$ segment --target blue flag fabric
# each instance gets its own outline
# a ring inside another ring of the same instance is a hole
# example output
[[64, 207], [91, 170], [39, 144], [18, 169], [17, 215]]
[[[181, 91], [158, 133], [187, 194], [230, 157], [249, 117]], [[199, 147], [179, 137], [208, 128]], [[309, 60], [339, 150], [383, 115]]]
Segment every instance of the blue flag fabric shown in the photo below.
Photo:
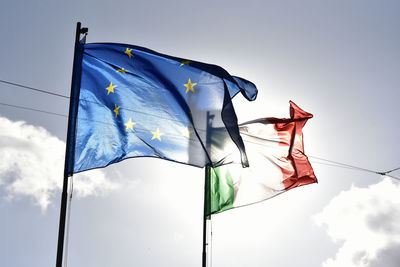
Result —
[[72, 151], [67, 151], [69, 159], [68, 174], [76, 173], [87, 170], [102, 167], [131, 157], [155, 157], [200, 167], [207, 165], [215, 167], [226, 163], [225, 159], [233, 147], [241, 152], [241, 159], [244, 166], [248, 165], [231, 98], [240, 92], [249, 100], [254, 100], [258, 92], [254, 84], [241, 78], [232, 76], [222, 68], [217, 66], [161, 54], [145, 48], [130, 45], [110, 43], [94, 43], [90, 44], [81, 44], [79, 57], [82, 65], [75, 69], [80, 75], [80, 87], [75, 88], [76, 111], [71, 123], [75, 126], [69, 137], [73, 139]]

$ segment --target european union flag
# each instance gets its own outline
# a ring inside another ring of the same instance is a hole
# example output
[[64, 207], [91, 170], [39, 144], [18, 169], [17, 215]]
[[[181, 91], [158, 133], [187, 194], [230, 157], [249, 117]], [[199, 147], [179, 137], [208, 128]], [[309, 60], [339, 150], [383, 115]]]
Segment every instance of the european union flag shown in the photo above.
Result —
[[68, 174], [101, 167], [129, 158], [138, 157], [155, 157], [200, 167], [207, 165], [216, 166], [224, 164], [227, 156], [232, 148], [240, 150], [243, 164], [247, 165], [243, 142], [240, 136], [236, 116], [230, 99], [240, 91], [249, 100], [255, 99], [257, 92], [255, 85], [248, 81], [231, 75], [221, 67], [161, 54], [145, 48], [130, 45], [110, 43], [94, 43], [90, 44], [79, 44], [78, 61], [75, 70], [80, 78], [80, 87], [77, 83], [75, 95], [76, 109], [71, 119], [75, 127], [70, 136], [74, 141], [68, 151]]

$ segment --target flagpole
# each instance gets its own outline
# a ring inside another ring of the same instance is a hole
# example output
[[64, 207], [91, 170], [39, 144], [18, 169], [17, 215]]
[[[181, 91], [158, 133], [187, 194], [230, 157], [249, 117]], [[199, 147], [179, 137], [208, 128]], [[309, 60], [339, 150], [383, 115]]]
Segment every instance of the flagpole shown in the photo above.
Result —
[[[207, 220], [211, 220], [211, 216], [209, 213], [211, 209], [210, 204], [211, 206], [210, 197], [210, 177], [211, 167], [208, 163], [205, 167], [205, 171], [204, 194], [204, 200], [203, 223], [203, 242], [202, 263], [202, 267], [207, 267], [207, 245], [208, 247], [207, 238]], [[206, 118], [206, 127], [207, 131], [206, 136], [206, 142], [207, 154], [211, 149], [211, 136], [210, 132], [212, 128], [212, 121], [215, 115], [211, 115], [209, 110], [207, 111]]]
[[209, 194], [210, 170], [210, 166], [206, 166], [205, 169], [205, 175], [204, 196], [204, 202], [203, 223], [203, 242], [202, 263], [202, 267], [206, 267], [207, 265], [207, 245], [208, 247], [207, 238], [207, 224], [209, 208], [210, 201], [209, 200]]
[[60, 217], [59, 224], [58, 243], [57, 250], [56, 267], [62, 267], [63, 251], [64, 247], [65, 225], [67, 202], [68, 183], [69, 177], [69, 166], [71, 159], [68, 157], [71, 152], [69, 149], [74, 141], [71, 137], [75, 131], [74, 130], [75, 126], [73, 122], [74, 115], [76, 114], [76, 101], [77, 95], [76, 85], [80, 83], [80, 73], [76, 72], [77, 64], [80, 64], [79, 59], [77, 57], [78, 51], [79, 49], [80, 35], [87, 33], [88, 29], [86, 28], [81, 28], [81, 24], [82, 23], [78, 22], [76, 28], [75, 42], [74, 55], [72, 77], [70, 99], [67, 136], [66, 149], [65, 162], [64, 173], [63, 186], [61, 198]]

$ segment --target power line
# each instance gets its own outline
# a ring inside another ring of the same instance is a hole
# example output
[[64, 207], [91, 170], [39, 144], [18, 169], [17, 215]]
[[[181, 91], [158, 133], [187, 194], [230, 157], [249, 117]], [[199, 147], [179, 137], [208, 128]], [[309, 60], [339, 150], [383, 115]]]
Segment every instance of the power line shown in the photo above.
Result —
[[398, 177], [392, 176], [394, 175], [385, 174], [382, 176], [386, 176], [400, 181], [400, 178]]
[[[400, 167], [395, 168], [387, 171], [381, 172], [356, 166], [339, 162], [314, 156], [309, 155], [308, 157], [323, 161], [325, 162], [323, 162], [311, 161], [314, 163], [328, 166], [344, 168], [356, 170], [366, 172], [377, 174], [382, 176], [386, 176], [397, 180], [400, 180], [400, 178], [389, 174], [390, 173], [397, 170], [400, 170]], [[0, 105], [16, 108], [25, 110], [34, 111], [51, 115], [54, 115], [63, 117], [68, 118], [68, 116], [63, 114], [37, 109], [9, 104], [0, 102]], [[56, 94], [53, 95], [55, 95], [64, 97], [69, 98], [69, 97], [64, 96]], [[43, 92], [51, 94], [54, 94], [50, 92], [44, 91]], [[33, 89], [38, 90], [40, 89], [31, 88], [27, 88], [29, 89]], [[0, 82], [4, 82], [5, 81], [0, 80]], [[22, 87], [26, 88], [28, 87], [23, 86]], [[105, 123], [103, 122], [98, 122], [101, 123]], [[153, 114], [149, 114], [147, 115], [151, 115]], [[16, 85], [19, 86], [21, 85]]]
[[[34, 111], [51, 115], [62, 116], [60, 117], [68, 118], [68, 116], [63, 114], [36, 109], [22, 106], [14, 105], [3, 103], [0, 102], [0, 105], [21, 109], [23, 110]], [[114, 127], [114, 124], [113, 123], [97, 120], [91, 120], [83, 118], [76, 118], [79, 120], [83, 120], [94, 123], [98, 123], [113, 127]], [[171, 138], [178, 139], [176, 138], [180, 139], [181, 136], [179, 135], [173, 134], [169, 134], [169, 137]], [[136, 129], [135, 132], [138, 133], [143, 133], [147, 132], [146, 130], [142, 129]], [[196, 128], [197, 131], [206, 131], [201, 129], [200, 129]], [[150, 116], [152, 116], [152, 114], [144, 113]]]
[[354, 168], [340, 165], [327, 163], [315, 161], [314, 160], [310, 160], [310, 162], [314, 164], [318, 164], [326, 166], [336, 167], [341, 168], [353, 170], [355, 170]]
[[396, 168], [385, 172], [387, 174], [394, 171], [399, 170], [400, 170], [400, 167]]
[[53, 112], [46, 111], [38, 109], [37, 109], [26, 107], [15, 105], [14, 105], [3, 103], [0, 102], [0, 105], [16, 108], [25, 110], [34, 111], [47, 114], [59, 116], [68, 118], [68, 116], [66, 115]]
[[15, 83], [3, 80], [0, 80], [0, 82], [15, 86], [27, 89], [34, 91], [43, 93], [47, 94], [64, 98], [68, 99], [71, 97], [68, 97], [68, 96], [55, 93], [41, 89], [36, 88], [28, 86]]
[[308, 157], [310, 158], [314, 158], [315, 159], [324, 161], [335, 164], [350, 168], [362, 171], [373, 173], [381, 175], [383, 173], [376, 171], [364, 168], [339, 162], [326, 159], [314, 156], [309, 155]]
[[[400, 169], [400, 167], [396, 168], [392, 170], [381, 172], [360, 167], [339, 162], [326, 159], [320, 157], [312, 156], [308, 156], [309, 158], [313, 158], [319, 160], [325, 161], [326, 162], [321, 162], [311, 161], [314, 163], [330, 166], [344, 168], [356, 170], [366, 172], [377, 174], [383, 176], [387, 176], [394, 179], [399, 180], [400, 180], [400, 178], [392, 175], [387, 174], [394, 171]], [[329, 163], [324, 163], [327, 162]]]
[[[7, 81], [1, 80], [0, 81], [1, 82], [12, 85], [31, 90], [56, 96], [61, 97], [68, 99], [71, 97], [55, 93], [41, 89], [35, 88], [28, 86], [15, 83]], [[143, 112], [142, 111], [129, 108], [121, 107], [121, 110], [126, 110], [151, 116], [161, 118], [159, 119], [170, 120], [178, 121], [180, 120], [175, 120], [172, 118], [166, 118], [166, 117], [155, 114], [151, 114]], [[86, 99], [81, 99], [78, 101], [85, 101], [94, 104], [103, 106], [105, 106], [101, 103]], [[35, 111], [46, 113], [48, 113], [44, 111], [37, 110]], [[20, 107], [18, 108], [28, 109], [29, 111], [29, 108]], [[2, 105], [7, 105], [9, 104], [2, 103], [4, 104]], [[13, 105], [9, 105], [10, 106], [12, 106]], [[18, 107], [16, 106], [14, 106], [14, 107]], [[55, 114], [58, 115], [60, 114]], [[61, 115], [64, 116], [66, 115]]]

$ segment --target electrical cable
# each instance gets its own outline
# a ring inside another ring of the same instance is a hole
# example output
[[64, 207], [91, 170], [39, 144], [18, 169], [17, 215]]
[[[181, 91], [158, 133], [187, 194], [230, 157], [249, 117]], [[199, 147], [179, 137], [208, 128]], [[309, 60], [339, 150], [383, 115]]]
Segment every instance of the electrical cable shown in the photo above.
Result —
[[[0, 105], [4, 105], [4, 106], [16, 108], [24, 110], [34, 111], [51, 115], [55, 115], [60, 116], [65, 118], [69, 118], [68, 117], [67, 115], [51, 112], [46, 111], [38, 109], [31, 108], [17, 105], [13, 105], [0, 102]], [[102, 124], [114, 127], [115, 125], [112, 123], [102, 121], [94, 120], [90, 120], [82, 118], [78, 118], [78, 120], [83, 120]], [[168, 134], [170, 138], [177, 139], [181, 140], [181, 135], [172, 134]], [[148, 132], [147, 130], [141, 129], [135, 129], [134, 133], [143, 133], [141, 134]], [[201, 129], [195, 128], [199, 132], [204, 132], [206, 131]], [[148, 116], [152, 116], [151, 114], [147, 114]], [[195, 139], [189, 138], [193, 141]]]
[[394, 175], [385, 174], [382, 176], [386, 176], [392, 178], [396, 180], [399, 180], [400, 182], [400, 178], [398, 177], [392, 176]]
[[3, 80], [0, 80], [0, 82], [15, 86], [31, 90], [47, 94], [64, 98], [69, 99], [70, 97], [63, 95], [55, 93], [41, 89], [36, 88], [28, 86], [15, 83]]
[[18, 105], [14, 105], [0, 102], [0, 105], [16, 108], [25, 110], [34, 111], [47, 114], [59, 116], [68, 118], [68, 116], [66, 115], [53, 112], [46, 111], [38, 109], [31, 108], [27, 107], [20, 106]]
[[394, 171], [399, 170], [400, 170], [400, 167], [396, 168], [385, 172], [387, 174]]
[[[394, 179], [400, 180], [400, 178], [389, 174], [390, 173], [400, 169], [400, 167], [395, 168], [387, 171], [381, 172], [360, 167], [331, 160], [326, 159], [319, 157], [309, 155], [308, 157], [327, 162], [329, 163], [318, 162], [312, 161], [314, 163], [329, 166], [345, 168], [357, 170], [367, 172], [390, 177]], [[3, 80], [0, 80], [0, 82], [11, 85], [27, 89], [34, 91], [51, 95], [68, 99], [71, 97], [36, 88]], [[43, 110], [20, 106], [0, 102], [0, 105], [17, 108], [27, 110], [39, 112], [47, 114], [59, 116], [68, 118], [67, 115], [57, 113]], [[162, 119], [170, 120], [170, 118], [165, 118], [153, 114], [149, 114], [131, 109], [125, 109], [134, 112], [139, 112], [143, 114], [152, 116], [156, 116]], [[97, 104], [101, 104], [88, 100], [83, 100], [90, 102]], [[197, 129], [198, 131], [202, 131], [201, 129]]]
[[[0, 82], [27, 89], [42, 93], [50, 94], [51, 95], [61, 97], [68, 99], [71, 97], [55, 93], [45, 90], [32, 87], [15, 83], [3, 80], [0, 80]], [[142, 111], [128, 108], [121, 107], [120, 109], [122, 110], [126, 110], [146, 115], [150, 115], [161, 119], [170, 120], [174, 120], [173, 118], [167, 118], [156, 114], [152, 114], [146, 113]], [[31, 109], [25, 107], [24, 109], [37, 111], [39, 112], [52, 114], [62, 116], [66, 117], [65, 116], [67, 115], [64, 115], [53, 113], [47, 111]], [[80, 99], [80, 101], [84, 101], [95, 104], [103, 106], [105, 106], [101, 103], [85, 99]], [[22, 108], [22, 107], [14, 105], [12, 105], [4, 103], [0, 103], [0, 105], [11, 106], [11, 107]]]
[[318, 164], [326, 166], [330, 166], [335, 167], [348, 169], [352, 170], [356, 170], [355, 169], [351, 167], [343, 166], [340, 165], [327, 163], [321, 162], [310, 160], [310, 162], [314, 164]]
[[381, 172], [355, 166], [326, 159], [314, 156], [309, 156], [307, 157], [312, 158], [328, 162], [330, 163], [311, 161], [313, 163], [320, 164], [328, 166], [338, 167], [350, 169], [367, 172], [377, 174], [382, 176], [386, 176], [397, 180], [400, 180], [400, 178], [392, 175], [387, 174], [393, 171], [398, 170], [400, 169], [400, 167], [396, 168], [392, 170]]
[[381, 175], [383, 173], [381, 172], [380, 172], [364, 168], [363, 168], [356, 166], [351, 165], [339, 162], [326, 159], [314, 156], [308, 155], [309, 158], [312, 158], [324, 161], [335, 164], [343, 166], [354, 169], [367, 172], [373, 173]]

